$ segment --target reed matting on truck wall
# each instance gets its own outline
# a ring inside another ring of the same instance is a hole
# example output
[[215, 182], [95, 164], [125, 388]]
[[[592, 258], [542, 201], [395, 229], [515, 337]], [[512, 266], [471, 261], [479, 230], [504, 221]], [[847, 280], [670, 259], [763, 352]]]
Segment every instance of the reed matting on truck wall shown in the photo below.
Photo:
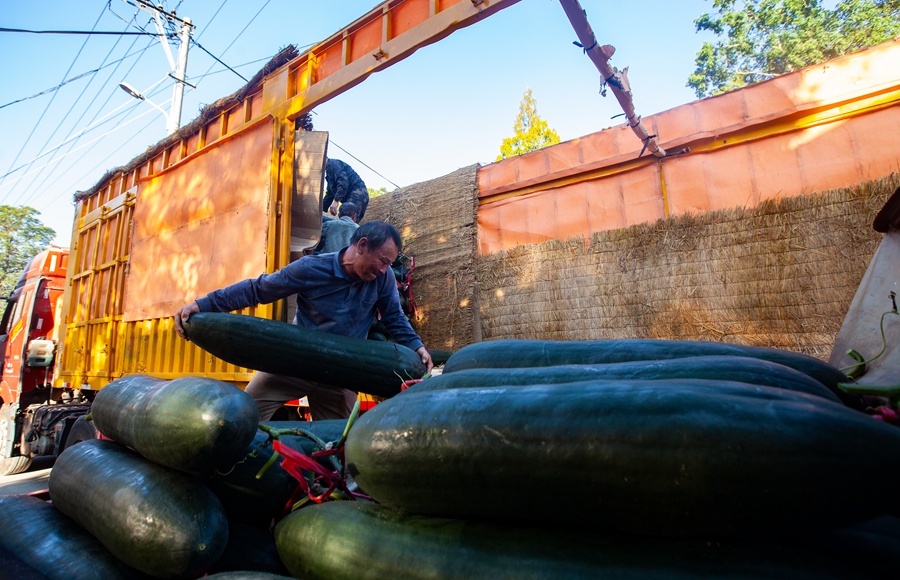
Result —
[[588, 242], [581, 237], [520, 246], [478, 258], [476, 274], [484, 340], [510, 338], [567, 340], [617, 338], [652, 338], [727, 342], [789, 349], [827, 358], [851, 301], [882, 235], [872, 229], [873, 218], [900, 182], [900, 173], [849, 188], [767, 201], [752, 209], [739, 208], [673, 217], [631, 227], [594, 233]]
[[411, 318], [414, 327], [428, 347], [455, 350], [478, 339], [473, 333], [475, 283], [477, 170], [478, 165], [471, 165], [439, 178], [415, 184], [371, 199], [365, 221], [386, 220], [399, 229], [404, 242], [404, 251], [415, 259], [412, 288], [419, 315]]

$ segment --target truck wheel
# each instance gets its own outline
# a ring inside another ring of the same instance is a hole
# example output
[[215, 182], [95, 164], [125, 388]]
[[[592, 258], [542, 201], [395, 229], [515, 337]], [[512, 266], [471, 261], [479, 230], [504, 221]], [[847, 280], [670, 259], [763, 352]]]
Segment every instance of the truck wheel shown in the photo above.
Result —
[[92, 421], [87, 421], [85, 416], [79, 416], [73, 424], [66, 438], [62, 443], [59, 453], [72, 446], [83, 441], [98, 439], [98, 432]]
[[13, 440], [15, 436], [15, 421], [10, 412], [10, 405], [4, 404], [0, 409], [0, 476], [17, 474], [26, 471], [33, 461], [30, 457], [20, 456], [16, 456], [10, 457], [13, 446]]

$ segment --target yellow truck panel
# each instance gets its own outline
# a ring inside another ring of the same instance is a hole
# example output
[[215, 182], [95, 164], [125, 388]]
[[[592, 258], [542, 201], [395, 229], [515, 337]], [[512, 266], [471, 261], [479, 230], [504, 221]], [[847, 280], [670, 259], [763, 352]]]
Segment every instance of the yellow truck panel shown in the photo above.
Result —
[[[289, 261], [292, 216], [298, 254], [316, 243], [321, 231], [321, 204], [328, 133], [293, 131], [286, 134], [301, 141], [300, 147], [286, 146], [273, 136], [277, 122], [266, 115], [191, 156], [162, 169], [135, 167], [130, 175], [115, 180], [95, 197], [79, 200], [77, 210], [79, 217], [72, 245], [67, 292], [63, 307], [66, 321], [56, 385], [92, 391], [123, 375], [141, 373], [170, 379], [188, 374], [212, 377], [244, 386], [253, 372], [224, 363], [177, 337], [172, 326], [172, 315], [182, 305], [217, 288], [276, 269]], [[281, 303], [248, 309], [246, 313], [269, 318], [286, 319], [288, 305]], [[132, 186], [114, 197], [115, 187]], [[293, 174], [286, 188], [283, 173]], [[295, 150], [303, 153], [293, 160]]]

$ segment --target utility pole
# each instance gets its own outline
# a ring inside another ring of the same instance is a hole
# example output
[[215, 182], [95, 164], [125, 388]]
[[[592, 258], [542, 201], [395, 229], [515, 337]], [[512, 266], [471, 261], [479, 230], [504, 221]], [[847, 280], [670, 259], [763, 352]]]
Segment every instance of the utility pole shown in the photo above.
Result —
[[[175, 79], [175, 83], [170, 111], [167, 117], [167, 133], [172, 134], [180, 127], [182, 110], [184, 89], [187, 64], [191, 33], [194, 27], [189, 17], [182, 19], [164, 10], [162, 5], [155, 6], [144, 0], [122, 0], [147, 12], [152, 16], [159, 35], [159, 39], [170, 65], [170, 76]], [[178, 59], [177, 64], [173, 56], [168, 41], [165, 28], [162, 20], [164, 16], [167, 20], [180, 23]]]
[[173, 75], [176, 81], [173, 91], [173, 96], [171, 108], [167, 126], [167, 130], [169, 134], [174, 133], [180, 126], [181, 119], [186, 70], [188, 57], [188, 53], [191, 31], [193, 27], [189, 18], [185, 18], [182, 22], [180, 34], [180, 41], [177, 64]]

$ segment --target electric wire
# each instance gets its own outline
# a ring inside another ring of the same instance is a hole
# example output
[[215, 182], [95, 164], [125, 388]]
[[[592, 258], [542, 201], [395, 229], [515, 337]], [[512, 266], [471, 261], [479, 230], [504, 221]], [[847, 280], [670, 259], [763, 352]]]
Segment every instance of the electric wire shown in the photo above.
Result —
[[58, 90], [67, 84], [76, 80], [78, 80], [86, 76], [99, 72], [100, 68], [90, 70], [70, 78], [55, 86], [34, 94], [30, 96], [17, 99], [9, 102], [0, 106], [0, 109], [28, 100], [53, 92]]
[[249, 79], [248, 79], [239, 73], [233, 68], [222, 61], [199, 43], [194, 40], [190, 41], [221, 65], [222, 64], [228, 70], [232, 72], [242, 79], [245, 82], [249, 82]]
[[[134, 110], [140, 104], [136, 102], [127, 101], [113, 109], [98, 120], [98, 116], [103, 111], [110, 100], [115, 93], [115, 88], [109, 94], [104, 102], [97, 110], [85, 128], [70, 138], [67, 135], [67, 140], [58, 145], [49, 151], [56, 150], [71, 142], [70, 152], [81, 137], [107, 123], [111, 122], [117, 118]], [[93, 149], [99, 143], [95, 139], [90, 148], [70, 164], [70, 169], [82, 161]], [[48, 188], [52, 186], [65, 176], [65, 172], [57, 175], [53, 180], [46, 185]], [[128, 104], [133, 105], [129, 111], [121, 112], [112, 117], [109, 117]], [[22, 202], [28, 205], [34, 198], [34, 196]], [[165, 77], [158, 82], [161, 82], [168, 77]], [[63, 157], [68, 156], [66, 153]]]
[[0, 105], [0, 109], [28, 100], [41, 96], [60, 89], [67, 84], [91, 74], [95, 74], [104, 69], [122, 62], [133, 56], [138, 55], [139, 58], [149, 47], [152, 43], [139, 52], [125, 54], [122, 58], [118, 59], [98, 68], [86, 71], [68, 79], [57, 85], [44, 90], [27, 97], [20, 98], [2, 105]]
[[102, 31], [86, 31], [64, 30], [39, 30], [19, 29], [0, 27], [0, 32], [17, 33], [43, 34], [64, 35], [79, 35], [98, 36], [102, 35], [125, 36], [158, 36], [150, 32], [132, 32]]
[[[149, 109], [146, 111], [139, 114], [135, 117], [122, 123], [116, 125], [115, 127], [91, 140], [80, 147], [61, 156], [56, 158], [58, 160], [70, 154], [72, 154], [102, 139], [120, 129], [134, 122], [135, 120], [152, 113], [157, 113], [159, 112], [153, 109]], [[41, 166], [35, 168], [31, 171], [37, 171], [58, 161], [52, 160]], [[13, 182], [20, 181], [32, 172], [26, 172], [25, 174], [18, 176], [12, 180], [9, 181]], [[135, 104], [131, 107], [133, 108], [123, 113], [129, 113], [139, 105]]]
[[223, 0], [219, 7], [212, 16], [206, 24], [204, 28], [197, 34], [196, 39], [198, 40], [204, 34], [206, 30], [210, 29], [212, 23], [218, 15], [228, 1], [229, 0]]
[[[36, 123], [10, 165], [10, 168], [14, 167], [16, 163], [30, 141], [36, 130], [45, 117], [57, 95], [60, 93], [54, 92], [49, 102]], [[82, 45], [66, 72], [63, 76], [63, 80], [68, 77], [74, 65], [87, 43], [89, 36]], [[95, 29], [105, 11], [105, 7], [101, 12], [94, 24]], [[0, 178], [0, 186], [2, 186], [5, 178]]]
[[[141, 104], [140, 101], [129, 99], [105, 115], [100, 122], [90, 125], [70, 140], [62, 142], [51, 150], [45, 152], [41, 155], [31, 160], [31, 162], [37, 161], [43, 157], [50, 154], [51, 151], [59, 149], [70, 142], [94, 130], [123, 116], [129, 115]], [[169, 78], [167, 75], [146, 89], [148, 92]], [[20, 181], [24, 175], [20, 175], [10, 180], [11, 182]], [[154, 108], [147, 112], [158, 112]], [[127, 110], [119, 111], [121, 109], [130, 106]], [[22, 169], [24, 164], [15, 170]], [[111, 134], [111, 130], [103, 135]], [[151, 97], [157, 93], [150, 93]], [[25, 175], [32, 173], [28, 171]], [[169, 88], [166, 85], [162, 88]], [[92, 142], [98, 141], [95, 138]]]
[[333, 140], [329, 140], [329, 144], [336, 147], [370, 170], [377, 175], [381, 177], [390, 183], [396, 188], [399, 188], [400, 186], [380, 173], [345, 149], [340, 146], [335, 142]]
[[[266, 2], [246, 24], [243, 28], [220, 54], [222, 57], [244, 33], [247, 29], [265, 8], [267, 7], [271, 0], [266, 0]], [[215, 64], [214, 62], [200, 78], [201, 79], [210, 73]], [[245, 83], [248, 80], [244, 79]], [[240, 74], [241, 78], [244, 78]], [[219, 61], [218, 57], [216, 60]]]
[[[100, 160], [92, 167], [86, 171], [72, 183], [79, 183], [89, 175], [94, 172], [100, 167], [106, 164], [109, 159], [119, 152], [113, 149], [107, 156]], [[61, 199], [65, 193], [69, 192], [72, 188], [61, 188], [59, 193], [52, 199], [45, 203], [44, 209], [48, 208]], [[142, 128], [132, 135], [135, 137], [141, 134], [157, 121], [155, 117]], [[136, 119], [152, 112], [152, 110], [140, 114]], [[118, 126], [110, 132], [118, 130], [119, 126]]]
[[[116, 92], [114, 87], [109, 93], [105, 101], [99, 106], [86, 127], [73, 136], [72, 132], [77, 124], [72, 127], [66, 136], [64, 141], [56, 146], [52, 149], [42, 154], [40, 157], [60, 149], [68, 143], [70, 152], [82, 136], [117, 117], [121, 116], [124, 113], [119, 113], [114, 117], [100, 123], [96, 123], [101, 112], [103, 112], [110, 100]], [[118, 106], [100, 118], [101, 121], [129, 104], [133, 105], [131, 110], [134, 110], [140, 103], [127, 101]], [[57, 183], [64, 175], [60, 174], [47, 185], [46, 181], [50, 176], [44, 179], [43, 185], [49, 187]], [[74, 160], [70, 167], [80, 162], [93, 149], [93, 145], [91, 148], [84, 152], [80, 158]], [[24, 205], [30, 203], [39, 194], [36, 192], [21, 202]], [[103, 86], [109, 86], [109, 80], [115, 73], [115, 68], [110, 74]], [[152, 85], [148, 91], [167, 79], [168, 75]], [[131, 70], [135, 67], [138, 61], [135, 61], [130, 68], [124, 75], [126, 78]], [[103, 89], [103, 87], [97, 93], [95, 99], [98, 98]], [[58, 165], [51, 170], [51, 175], [60, 166]], [[152, 42], [145, 47], [145, 52], [152, 44]], [[63, 157], [69, 156], [66, 153]], [[96, 145], [97, 141], [92, 142]]]
[[[157, 88], [155, 84], [142, 93], [145, 93], [148, 97], [152, 97], [169, 87], [170, 85]], [[253, 65], [265, 61], [271, 60], [271, 56], [265, 57], [237, 65], [235, 68], [240, 68]], [[96, 126], [92, 125], [89, 126], [75, 137], [79, 137], [95, 129], [101, 125], [113, 120], [114, 119], [109, 119], [98, 124]], [[8, 176], [20, 170], [26, 166], [29, 162], [26, 162], [21, 165], [11, 170], [4, 174], [0, 175], [0, 178]], [[226, 71], [224, 70], [210, 72], [207, 76], [212, 76]], [[150, 42], [144, 49], [142, 49], [140, 54], [143, 54], [154, 43]], [[50, 152], [48, 151], [31, 160], [32, 161], [36, 161]], [[70, 141], [65, 141], [54, 148], [57, 149]], [[129, 70], [125, 74], [126, 77], [136, 64], [136, 61]], [[140, 104], [136, 102], [132, 108], [133, 109]], [[107, 114], [107, 116], [114, 112], [122, 106]], [[193, 89], [189, 86], [186, 91], [190, 91]], [[153, 93], [149, 93], [149, 91], [155, 89]], [[113, 90], [111, 94], [115, 94], [115, 90]], [[117, 117], [125, 113], [120, 113]], [[162, 80], [166, 80], [165, 76]], [[311, 44], [307, 46], [313, 46]], [[190, 80], [195, 80], [191, 78]]]
[[[140, 113], [135, 117], [117, 125], [105, 133], [101, 134], [82, 146], [81, 149], [90, 145], [89, 151], [106, 137], [141, 118], [154, 113], [159, 114], [156, 109], [148, 109], [147, 111]], [[131, 101], [127, 101], [120, 107], [131, 104], [130, 108], [117, 114], [113, 117], [97, 125], [97, 127], [113, 120], [117, 117], [128, 116], [140, 106], [140, 101], [134, 101], [132, 105]], [[114, 149], [94, 166], [72, 182], [77, 183], [83, 179], [112, 156], [120, 153], [120, 149]], [[134, 140], [156, 122], [156, 115], [144, 127], [129, 136], [129, 140]], [[71, 187], [65, 187], [60, 189], [60, 193], [49, 203], [45, 207], [61, 198], [64, 193], [71, 190]], [[156, 91], [148, 94], [153, 97], [158, 92], [170, 88], [171, 85], [156, 88]], [[165, 77], [156, 83], [158, 84], [169, 77]], [[84, 155], [79, 160], [83, 159]]]
[[[66, 121], [87, 92], [96, 77], [94, 76], [89, 80], [73, 103], [72, 103], [60, 122], [56, 124], [56, 128], [46, 141], [39, 151], [39, 156], [45, 151], [58, 130]], [[55, 165], [45, 177], [39, 183], [40, 174], [33, 179], [29, 185], [24, 189], [17, 199], [15, 203], [20, 204], [25, 204], [33, 198], [33, 195], [28, 195], [29, 189], [43, 186], [59, 165]], [[102, 85], [72, 125], [63, 139], [68, 141], [76, 127], [80, 124], [82, 120], [104, 87]], [[120, 36], [106, 54], [101, 62], [101, 66], [108, 61], [121, 40]], [[56, 155], [54, 151], [51, 155]], [[74, 141], [70, 148], [74, 145]]]
[[[105, 137], [147, 115], [153, 112], [152, 110], [147, 111], [130, 120], [120, 124], [103, 134], [94, 138], [80, 147], [74, 148], [77, 140], [87, 133], [108, 122], [112, 119], [93, 125], [94, 119], [95, 121], [100, 112], [109, 101], [109, 97], [95, 114], [87, 128], [76, 135], [71, 140], [70, 137], [73, 129], [70, 129], [69, 133], [66, 138], [61, 144], [46, 152], [42, 150], [38, 157], [32, 160], [31, 163], [53, 152], [58, 150], [67, 143], [71, 143], [69, 151], [61, 155], [54, 162], [53, 158], [41, 167], [45, 167], [55, 163], [59, 163], [62, 159], [71, 155], [90, 146], [89, 152], [100, 141]], [[0, 106], [0, 108], [6, 107], [10, 104], [45, 94], [49, 92], [55, 92], [64, 85], [83, 77], [91, 74], [95, 74], [100, 70], [116, 63], [120, 63], [126, 59], [130, 55], [126, 53], [126, 56], [118, 60], [101, 66], [97, 68], [72, 78], [65, 80], [56, 87], [43, 91], [33, 96], [18, 100], [8, 104]], [[203, 51], [215, 61], [225, 67], [225, 69], [237, 75], [246, 82], [250, 82], [235, 69], [253, 64], [268, 59], [264, 58], [255, 60], [239, 65], [233, 68], [224, 62], [218, 57], [213, 54], [192, 37], [191, 42]], [[129, 25], [134, 26], [142, 32], [131, 32], [125, 31], [125, 33], [97, 31], [100, 34], [104, 34], [124, 36], [145, 36], [158, 37], [156, 33], [148, 32], [143, 28], [135, 23], [133, 18]], [[267, 0], [251, 19], [247, 22], [243, 29], [238, 33], [221, 54], [225, 54], [246, 31], [252, 23], [261, 13], [271, 1]], [[374, 173], [390, 183], [395, 187], [399, 187], [396, 183], [389, 179], [348, 151], [333, 141], [331, 141], [332, 144], [359, 163]], [[95, 170], [107, 160], [119, 151], [114, 150], [75, 181], [79, 181]], [[86, 31], [25, 31], [23, 32], [44, 33], [59, 33], [82, 34], [90, 34]], [[148, 129], [156, 120], [155, 118], [150, 120], [147, 124], [136, 133], [130, 136], [130, 139], [133, 139]], [[197, 80], [201, 80], [207, 76], [226, 71], [223, 70], [212, 72], [212, 68], [215, 66], [215, 62], [204, 74], [197, 77]], [[54, 198], [46, 203], [47, 206], [59, 200], [69, 189], [64, 187]], [[140, 53], [138, 58], [129, 70], [133, 69], [139, 59], [149, 48], [153, 44], [152, 40]], [[228, 0], [224, 0], [210, 20], [210, 22], [215, 18], [228, 2]], [[140, 104], [136, 102], [129, 110], [119, 114], [117, 117], [123, 114], [128, 114]], [[0, 177], [0, 185], [2, 185], [3, 181], [11, 172], [8, 172]], [[84, 153], [76, 162], [82, 161], [87, 153]], [[40, 123], [47, 111], [46, 109], [37, 123]], [[51, 184], [56, 183], [62, 176], [60, 174]], [[13, 163], [14, 164], [21, 155], [22, 151], [20, 151]], [[156, 90], [153, 94], [160, 92], [165, 87]], [[108, 117], [121, 106], [106, 115]], [[206, 29], [206, 28], [196, 37], [199, 38]], [[72, 67], [71, 65], [66, 74], [68, 75]], [[23, 175], [14, 181], [20, 181]], [[86, 112], [86, 109], [79, 120], [79, 122]], [[0, 32], [8, 30], [0, 28]], [[135, 37], [132, 47], [137, 40]], [[115, 15], [124, 21], [118, 14]], [[95, 28], [99, 20], [94, 24]], [[118, 69], [118, 65], [113, 73]], [[82, 53], [80, 49], [78, 54]], [[77, 61], [78, 55], [75, 56]], [[30, 141], [31, 135], [28, 136]], [[47, 142], [44, 146], [46, 149]], [[110, 12], [114, 13], [110, 8]], [[35, 132], [33, 128], [32, 134]], [[179, 6], [182, 4], [179, 1]], [[82, 95], [85, 93], [82, 90]], [[314, 46], [312, 44], [307, 46]], [[74, 60], [72, 64], [74, 67]]]
[[[128, 116], [140, 106], [140, 101], [127, 101], [106, 115], [108, 116], [125, 105], [131, 105], [129, 109], [122, 111], [111, 117], [81, 133], [82, 135], [107, 123], [114, 120], [119, 117]], [[129, 120], [117, 125], [105, 133], [96, 137], [77, 149], [79, 150], [83, 149], [90, 145], [119, 130], [119, 128], [126, 126], [134, 122], [133, 120]], [[156, 109], [148, 109], [147, 111], [140, 113], [134, 119], [138, 119], [152, 113], [160, 114]], [[155, 92], [149, 93], [149, 96], [155, 96], [157, 92], [170, 88], [171, 84], [167, 86], [157, 87]], [[138, 133], [143, 132], [150, 125], [157, 120], [155, 116], [146, 126], [141, 129]], [[119, 149], [115, 149], [104, 159], [106, 159], [118, 153]], [[156, 86], [169, 77], [164, 77], [152, 86]], [[170, 101], [163, 101], [164, 105]], [[14, 179], [21, 179], [21, 176]], [[148, 87], [147, 92], [151, 91]], [[137, 135], [136, 133], [131, 139]]]
[[[27, 165], [28, 165], [28, 162], [24, 162], [23, 164], [15, 168], [11, 169], [5, 173], [1, 175], [0, 174], [0, 178], [4, 178], [22, 169]], [[80, 133], [84, 134], [95, 128], [94, 126], [90, 125]], [[152, 43], [146, 46], [139, 54], [139, 58], [152, 44]], [[32, 159], [32, 161], [39, 159], [48, 153], [44, 151], [44, 153]], [[128, 72], [130, 72], [134, 67], [137, 63], [137, 61], [134, 62]], [[121, 107], [121, 106], [115, 109], [110, 113], [106, 115], [112, 114], [116, 110]], [[106, 101], [105, 101], [103, 106], [104, 106], [108, 103], [109, 99], [108, 97]], [[65, 140], [64, 142], [59, 144], [60, 146], [65, 144], [66, 142]], [[94, 118], [91, 122], [92, 124], [95, 119], [96, 121], [96, 114]], [[112, 91], [110, 95], [111, 96], [116, 92]], [[129, 56], [133, 56], [133, 54], [131, 55], [126, 55]], [[126, 77], [128, 73], [126, 71]], [[165, 80], [165, 78], [160, 81]], [[157, 85], [153, 85], [154, 87]], [[101, 105], [101, 109], [102, 111], [102, 107]], [[127, 101], [126, 104], [128, 104]], [[137, 105], [136, 103], [135, 106]]]
[[[126, 104], [121, 105], [100, 117], [118, 88], [116, 83], [109, 91], [106, 98], [101, 105], [97, 107], [86, 128], [82, 129], [73, 136], [73, 132], [90, 109], [91, 105], [85, 108], [76, 122], [69, 130], [63, 141], [51, 149], [46, 151], [42, 150], [35, 160], [42, 158], [49, 154], [56, 156], [58, 151], [68, 144], [68, 152], [63, 154], [55, 161], [49, 161], [38, 167], [41, 171], [31, 182], [24, 193], [19, 196], [19, 202], [23, 204], [29, 204], [35, 201], [44, 191], [58, 182], [64, 177], [69, 177], [68, 172], [59, 173], [48, 184], [47, 182], [62, 165], [63, 158], [86, 148], [80, 147], [73, 149], [82, 136], [105, 124], [111, 120], [96, 123], [98, 117], [102, 119], [110, 116]], [[134, 60], [128, 70], [122, 76], [126, 79], [158, 37], [157, 33], [148, 33], [134, 37], [131, 44], [126, 51], [126, 56], [97, 68], [99, 69], [116, 64], [115, 68], [110, 72], [102, 86], [96, 92], [90, 103], [96, 103], [105, 87], [110, 86], [110, 81], [126, 58], [133, 55], [132, 51], [140, 36], [149, 36], [154, 37], [138, 53], [138, 58]], [[86, 144], [90, 147], [68, 165], [69, 170], [75, 168], [99, 143], [101, 139], [94, 139]], [[111, 13], [125, 23], [126, 29], [132, 26], [142, 31], [146, 31], [136, 20], [141, 11], [136, 11], [129, 22], [114, 12], [107, 2], [107, 7]], [[120, 37], [104, 59], [104, 63], [108, 59], [120, 42]], [[49, 167], [51, 167], [44, 177], [42, 182], [35, 188], [41, 175]], [[21, 197], [27, 192], [29, 188], [33, 190], [29, 196]], [[134, 103], [129, 112], [134, 110], [140, 103]], [[156, 87], [165, 77], [150, 87]], [[35, 173], [30, 171], [25, 174]]]
[[[77, 149], [69, 153], [74, 153], [89, 146], [87, 151], [73, 164], [72, 168], [79, 162], [98, 144], [106, 137], [139, 119], [153, 113], [160, 114], [156, 109], [148, 109], [147, 111], [140, 113], [132, 119], [119, 124], [105, 133], [101, 134]], [[128, 109], [119, 113], [112, 118], [98, 124], [95, 128], [112, 120], [117, 117], [128, 116], [140, 106], [140, 101], [135, 101], [133, 104], [127, 100], [124, 105], [132, 105]], [[89, 173], [93, 171], [101, 164], [114, 155], [120, 153], [120, 149], [113, 149], [106, 157], [80, 177], [72, 182], [76, 183], [85, 177]], [[149, 127], [156, 122], [156, 115], [143, 128], [129, 136], [129, 140], [133, 141]], [[54, 201], [59, 199], [63, 194], [71, 189], [71, 186], [60, 188], [60, 192], [54, 199]], [[159, 91], [170, 88], [171, 84], [157, 89]], [[156, 93], [152, 93], [148, 96], [155, 96]], [[167, 76], [161, 80], [166, 80]], [[48, 162], [46, 165], [54, 162]], [[21, 179], [21, 176], [15, 179]]]
[[[99, 105], [85, 128], [81, 130], [73, 138], [72, 133], [82, 120], [92, 104], [96, 103], [104, 89], [110, 86], [110, 81], [119, 69], [125, 58], [121, 58], [109, 64], [116, 64], [115, 68], [110, 72], [106, 79], [90, 101], [91, 105], [85, 108], [80, 117], [70, 129], [62, 143], [49, 151], [54, 152], [70, 142], [69, 151], [75, 146], [82, 135], [92, 130], [99, 116], [105, 109], [110, 100], [115, 93], [115, 88], [110, 89], [105, 100]], [[140, 52], [138, 58], [134, 60], [128, 70], [124, 73], [123, 77], [127, 78], [128, 74], [133, 70], [146, 52], [155, 41], [150, 40]], [[56, 163], [40, 185], [49, 187], [58, 182], [62, 175], [60, 174], [48, 184], [45, 183], [61, 165]], [[21, 204], [30, 204], [39, 194], [40, 187], [31, 195], [23, 200]], [[131, 21], [125, 23], [126, 29], [131, 26], [139, 27], [136, 21], [138, 13], [134, 13]], [[124, 51], [128, 56], [140, 38], [134, 37], [130, 46]], [[108, 59], [120, 42], [121, 38], [115, 42], [104, 60]], [[105, 115], [106, 118], [125, 105], [124, 104], [117, 107]], [[71, 166], [81, 161], [81, 157], [73, 162]], [[34, 185], [36, 178], [29, 187]], [[82, 154], [87, 155], [90, 150]], [[165, 80], [161, 79], [157, 84]], [[105, 68], [106, 64], [99, 69]]]

